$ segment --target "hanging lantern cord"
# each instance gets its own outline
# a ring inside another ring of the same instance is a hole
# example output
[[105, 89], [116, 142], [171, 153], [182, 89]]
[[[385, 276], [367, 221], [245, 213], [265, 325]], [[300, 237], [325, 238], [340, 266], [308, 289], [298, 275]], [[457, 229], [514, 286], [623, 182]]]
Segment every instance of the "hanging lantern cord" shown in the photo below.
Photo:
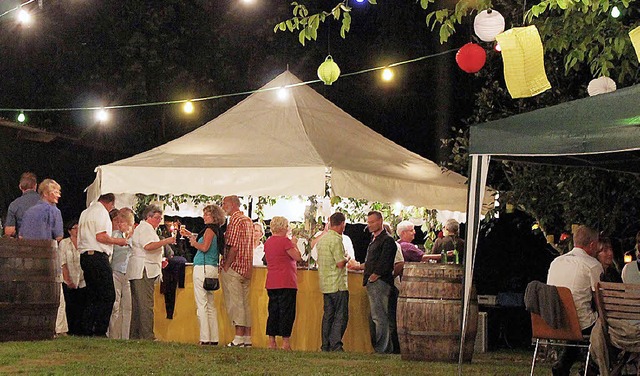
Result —
[[526, 20], [526, 4], [527, 4], [526, 0], [523, 0], [523, 15], [522, 26], [525, 26]]
[[331, 55], [330, 46], [330, 40], [331, 42], [330, 35], [331, 25], [328, 25], [327, 30], [327, 45], [328, 55]]

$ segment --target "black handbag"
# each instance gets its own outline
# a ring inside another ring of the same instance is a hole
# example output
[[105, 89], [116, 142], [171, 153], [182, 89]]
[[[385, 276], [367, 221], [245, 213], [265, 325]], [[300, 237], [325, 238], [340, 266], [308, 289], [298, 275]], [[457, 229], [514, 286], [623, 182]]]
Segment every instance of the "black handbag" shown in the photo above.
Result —
[[[215, 291], [219, 289], [220, 288], [219, 279], [217, 278], [209, 278], [205, 277], [203, 284], [203, 288], [207, 291]], [[203, 267], [204, 271], [205, 276], [206, 274], [206, 263]]]
[[214, 291], [218, 290], [220, 286], [218, 278], [204, 278], [203, 288], [208, 291]]

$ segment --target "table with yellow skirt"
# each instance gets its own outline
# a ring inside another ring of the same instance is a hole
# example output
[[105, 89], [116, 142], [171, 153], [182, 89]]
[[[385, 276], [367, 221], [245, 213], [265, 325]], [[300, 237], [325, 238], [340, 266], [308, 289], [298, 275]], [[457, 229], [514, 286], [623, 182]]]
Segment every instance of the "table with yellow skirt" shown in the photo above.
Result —
[[[291, 345], [294, 350], [309, 351], [321, 351], [321, 330], [323, 311], [323, 296], [319, 289], [318, 270], [299, 269], [297, 273], [298, 285], [296, 315], [291, 338]], [[197, 319], [192, 277], [193, 267], [188, 264], [186, 268], [185, 288], [177, 290], [175, 309], [172, 320], [166, 318], [164, 296], [160, 293], [159, 284], [155, 288], [154, 329], [156, 338], [162, 341], [193, 343], [199, 343], [199, 325]], [[372, 353], [373, 349], [370, 342], [369, 321], [369, 305], [366, 291], [362, 284], [362, 273], [349, 272], [348, 280], [349, 288], [349, 321], [343, 340], [345, 351]], [[250, 300], [252, 315], [252, 338], [253, 346], [267, 348], [268, 338], [265, 333], [268, 314], [268, 297], [265, 285], [267, 271], [266, 267], [254, 267], [250, 287]], [[220, 344], [225, 344], [233, 340], [235, 331], [228, 318], [222, 291], [224, 286], [213, 294], [218, 317]]]

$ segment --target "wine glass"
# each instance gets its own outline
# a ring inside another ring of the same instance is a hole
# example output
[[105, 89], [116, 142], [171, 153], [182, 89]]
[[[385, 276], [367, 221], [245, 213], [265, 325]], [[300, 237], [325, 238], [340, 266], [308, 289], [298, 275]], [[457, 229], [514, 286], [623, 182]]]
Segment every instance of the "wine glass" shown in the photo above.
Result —
[[180, 239], [185, 239], [184, 235], [182, 234], [183, 230], [186, 230], [186, 225], [182, 225], [181, 223], [180, 228], [181, 235]]

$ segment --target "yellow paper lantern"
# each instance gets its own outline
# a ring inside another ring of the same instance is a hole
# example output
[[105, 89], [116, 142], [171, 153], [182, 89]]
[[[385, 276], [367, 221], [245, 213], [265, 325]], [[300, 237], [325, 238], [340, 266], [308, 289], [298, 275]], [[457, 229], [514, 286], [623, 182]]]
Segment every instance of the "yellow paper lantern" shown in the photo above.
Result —
[[551, 88], [544, 67], [543, 48], [539, 33], [535, 26], [513, 28], [495, 37], [501, 47], [503, 60], [505, 81], [509, 92], [513, 98], [518, 98], [531, 97], [539, 94]]
[[323, 63], [318, 68], [317, 72], [319, 79], [323, 81], [326, 85], [330, 85], [338, 79], [340, 75], [340, 69], [336, 63], [333, 60], [331, 55], [328, 55]]
[[629, 32], [629, 35], [633, 46], [636, 52], [637, 57], [639, 62], [640, 62], [640, 26], [636, 27], [636, 28]]
[[483, 42], [490, 42], [494, 41], [496, 36], [504, 31], [505, 23], [504, 17], [497, 11], [490, 9], [488, 10], [484, 10], [474, 17], [474, 32]]

